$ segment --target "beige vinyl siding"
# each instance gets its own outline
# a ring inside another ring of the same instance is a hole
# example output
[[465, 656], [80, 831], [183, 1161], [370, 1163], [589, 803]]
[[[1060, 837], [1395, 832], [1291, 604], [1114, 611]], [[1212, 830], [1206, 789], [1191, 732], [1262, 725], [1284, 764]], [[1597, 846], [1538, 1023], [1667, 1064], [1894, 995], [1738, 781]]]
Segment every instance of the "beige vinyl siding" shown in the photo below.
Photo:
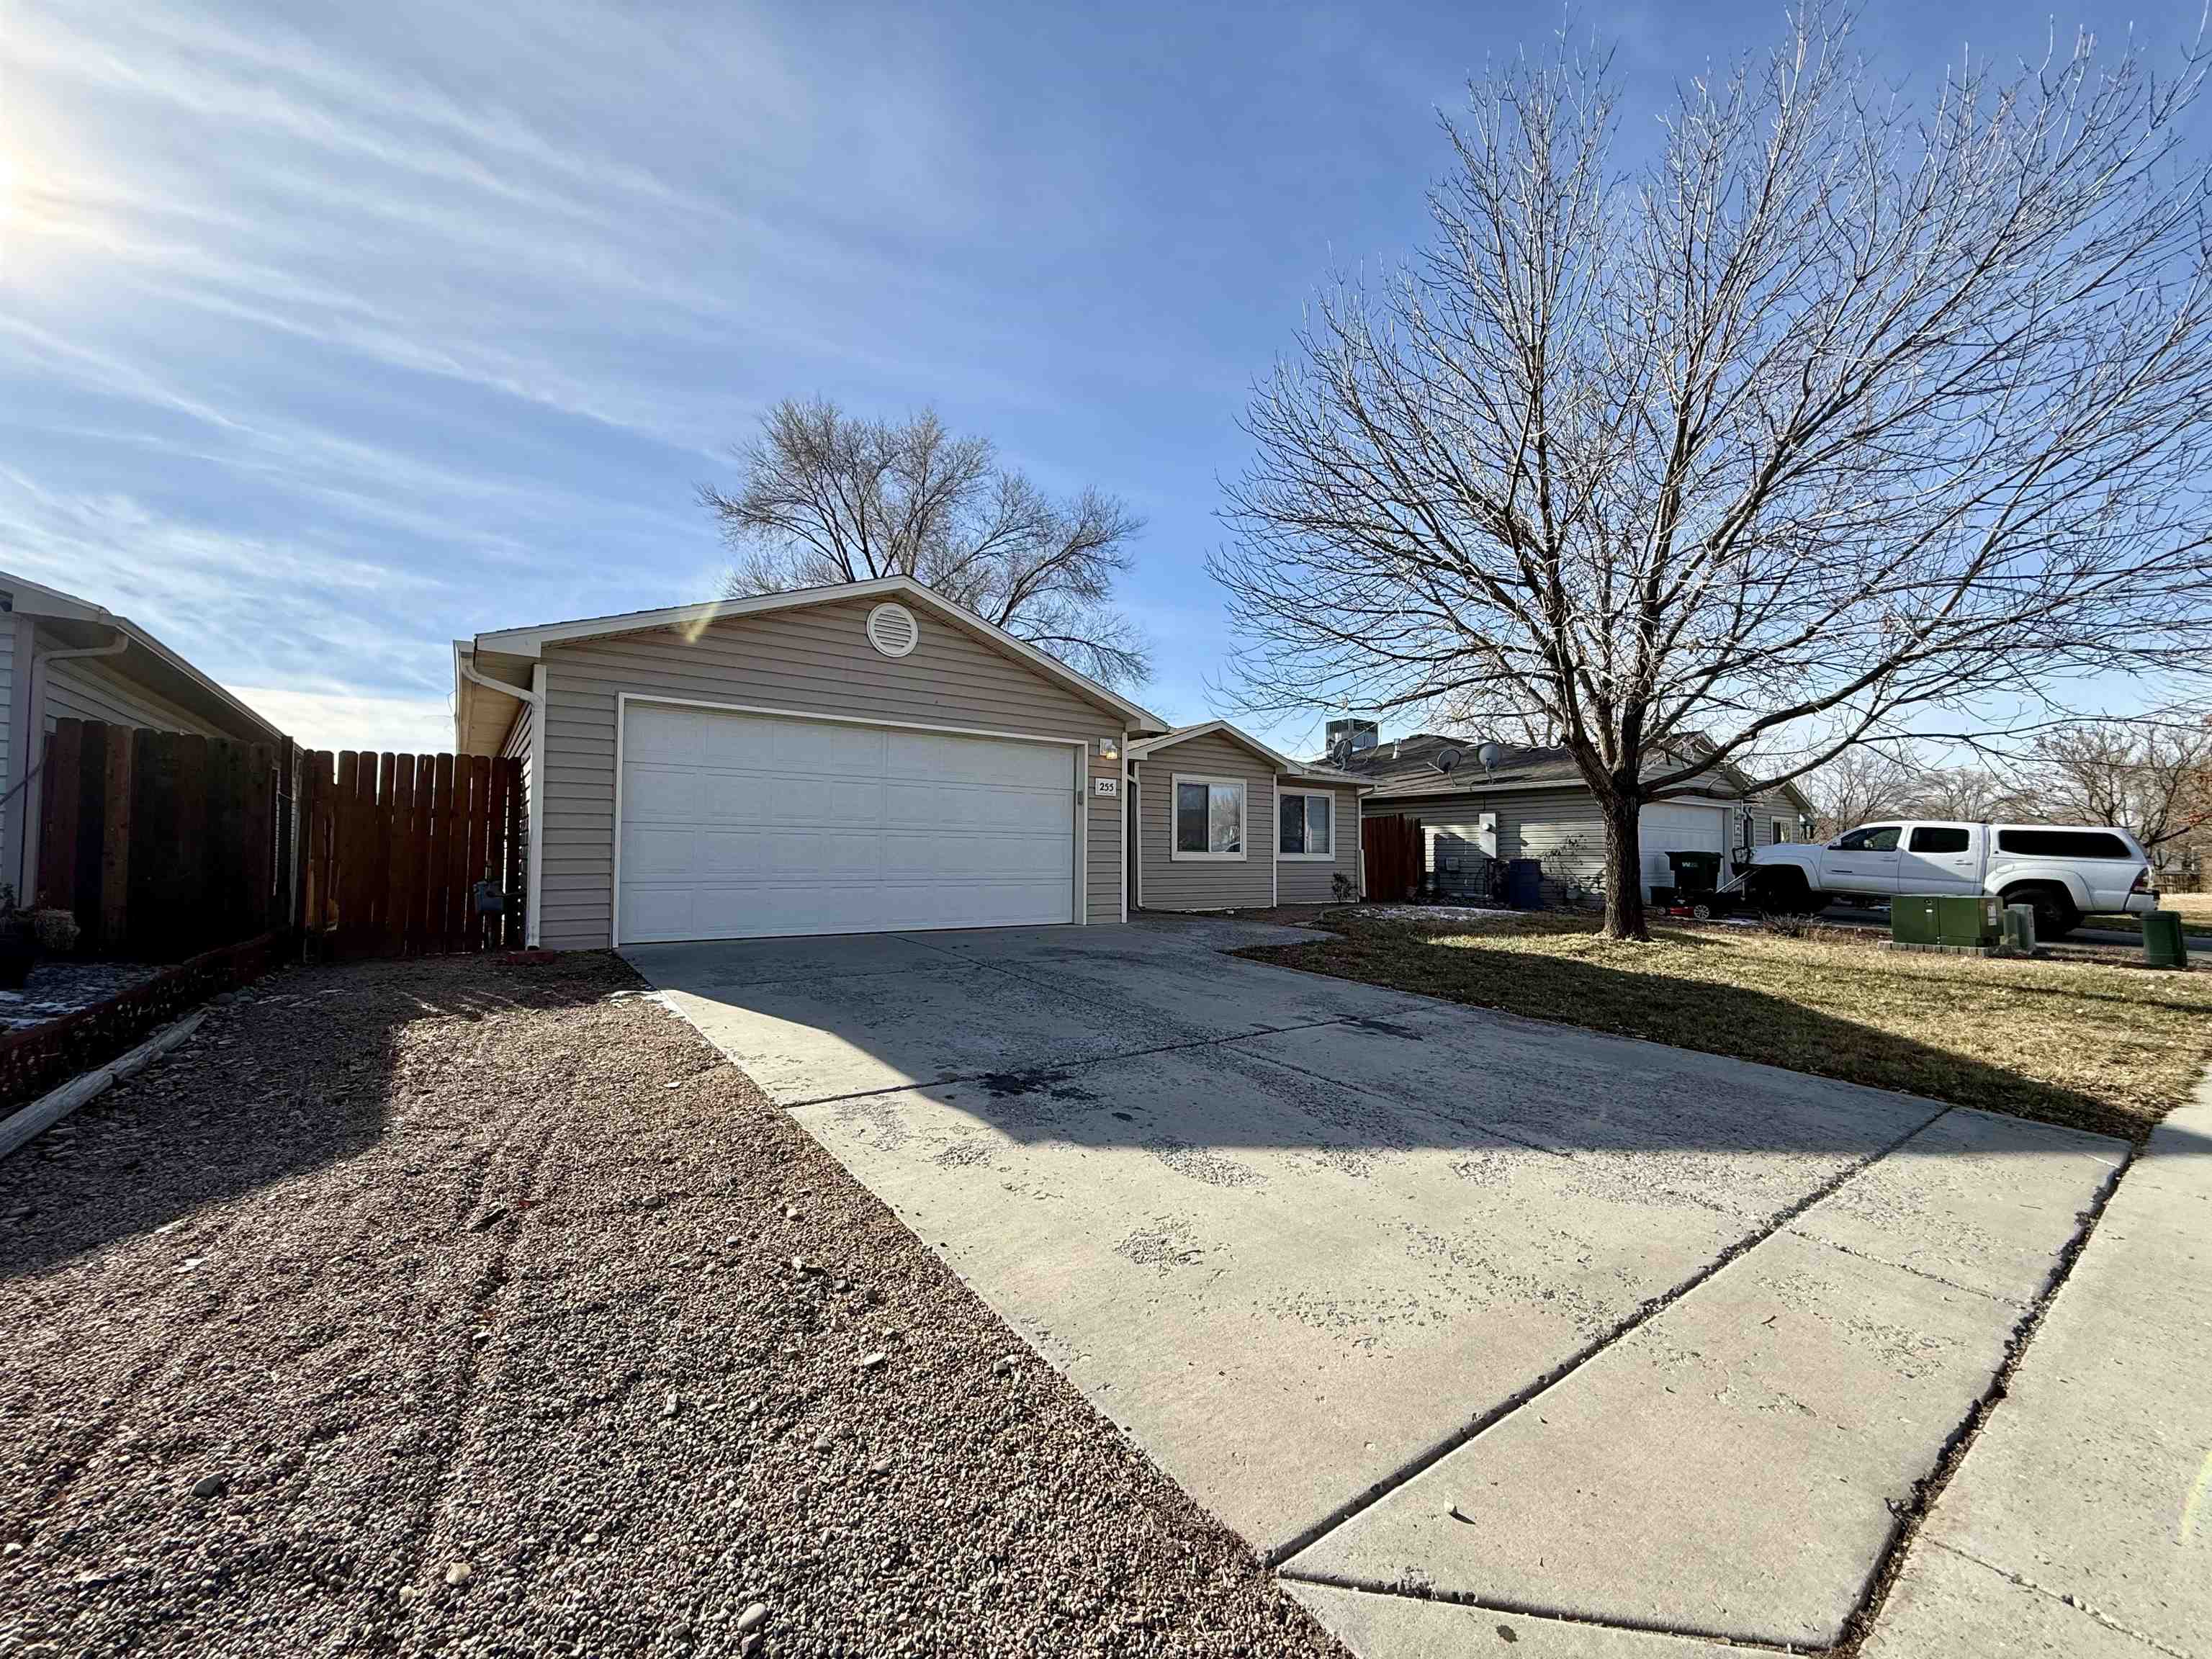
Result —
[[[1265, 907], [1273, 902], [1273, 867], [1271, 854], [1277, 820], [1272, 763], [1218, 734], [1207, 734], [1162, 749], [1138, 763], [1140, 787], [1139, 852], [1142, 903], [1146, 909], [1186, 911]], [[1172, 856], [1173, 780], [1176, 774], [1240, 779], [1246, 784], [1244, 842], [1243, 860], [1176, 860]]]
[[[1332, 796], [1333, 859], [1328, 862], [1284, 860], [1279, 862], [1277, 877], [1279, 902], [1285, 904], [1330, 902], [1335, 898], [1333, 878], [1341, 872], [1357, 890], [1360, 877], [1356, 829], [1358, 817], [1358, 793], [1352, 788], [1329, 788], [1285, 778], [1279, 786], [1285, 790], [1317, 791]], [[1272, 823], [1279, 845], [1279, 816]]]
[[221, 737], [230, 734], [161, 697], [117, 671], [118, 658], [50, 659], [41, 672], [46, 683], [44, 732], [51, 734], [58, 718], [72, 717], [112, 724]]
[[[545, 646], [542, 655], [546, 672], [540, 913], [541, 943], [550, 948], [602, 948], [611, 938], [616, 722], [620, 693], [630, 692], [821, 715], [1096, 741], [1121, 736], [1121, 717], [1090, 703], [1028, 665], [916, 606], [921, 640], [907, 657], [886, 659], [868, 645], [862, 629], [874, 599], [856, 599], [729, 619], [709, 625], [691, 640], [674, 628]], [[1100, 923], [1119, 918], [1119, 802], [1094, 799], [1085, 817], [1091, 844], [1084, 866], [1089, 920]]]
[[533, 785], [532, 744], [532, 711], [528, 704], [520, 705], [511, 726], [498, 751], [500, 757], [516, 758], [523, 762], [520, 771], [524, 814], [526, 822], [531, 805], [531, 796]]
[[1122, 765], [1120, 757], [1122, 740], [1117, 732], [1113, 757], [1102, 757], [1095, 743], [1091, 745], [1087, 769], [1078, 769], [1086, 796], [1082, 809], [1086, 817], [1085, 849], [1086, 890], [1090, 896], [1089, 921], [1096, 925], [1122, 921], [1122, 804], [1119, 797], [1098, 797], [1094, 785], [1096, 779], [1119, 779]]

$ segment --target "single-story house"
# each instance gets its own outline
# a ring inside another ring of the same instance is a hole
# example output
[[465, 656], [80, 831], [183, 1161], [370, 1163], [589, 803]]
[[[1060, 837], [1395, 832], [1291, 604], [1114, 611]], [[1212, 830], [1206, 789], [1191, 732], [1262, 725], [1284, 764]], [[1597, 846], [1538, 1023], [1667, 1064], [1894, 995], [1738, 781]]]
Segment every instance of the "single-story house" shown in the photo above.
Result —
[[456, 749], [522, 757], [531, 829], [529, 939], [552, 949], [757, 936], [1120, 921], [1128, 913], [1122, 757], [1134, 740], [1165, 733], [1166, 724], [1146, 710], [908, 578], [890, 579], [486, 632], [454, 642]]
[[[1604, 872], [1604, 827], [1597, 802], [1564, 749], [1484, 744], [1480, 739], [1427, 733], [1382, 742], [1371, 721], [1332, 721], [1336, 765], [1368, 786], [1361, 798], [1364, 816], [1404, 815], [1420, 822], [1426, 868], [1436, 888], [1449, 896], [1482, 896], [1492, 860], [1538, 860], [1554, 893], [1572, 884], [1595, 890]], [[1644, 894], [1674, 879], [1666, 855], [1671, 851], [1710, 851], [1728, 858], [1745, 848], [1806, 838], [1813, 815], [1809, 802], [1790, 784], [1759, 794], [1737, 788], [1735, 775], [1723, 769], [1692, 793], [1644, 806], [1639, 818]]]
[[37, 891], [38, 833], [44, 805], [40, 761], [57, 720], [67, 717], [246, 742], [276, 743], [283, 733], [137, 623], [92, 602], [0, 570], [0, 781], [6, 800], [0, 811], [0, 876], [27, 904]]
[[1358, 781], [1328, 765], [1292, 761], [1226, 722], [1217, 720], [1175, 729], [1132, 744], [1127, 759], [1133, 831], [1129, 840], [1130, 883], [1134, 905], [1146, 909], [1199, 911], [1330, 902], [1340, 874], [1358, 891], [1362, 883]]

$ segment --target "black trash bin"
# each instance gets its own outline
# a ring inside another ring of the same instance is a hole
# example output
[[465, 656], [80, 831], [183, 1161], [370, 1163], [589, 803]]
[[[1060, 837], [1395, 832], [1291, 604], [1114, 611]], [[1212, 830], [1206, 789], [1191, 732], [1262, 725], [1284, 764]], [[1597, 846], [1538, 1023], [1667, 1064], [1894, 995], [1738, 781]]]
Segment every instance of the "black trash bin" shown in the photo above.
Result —
[[1697, 850], [1676, 850], [1667, 853], [1668, 860], [1675, 878], [1674, 884], [1679, 893], [1711, 892], [1718, 889], [1723, 856], [1717, 852]]

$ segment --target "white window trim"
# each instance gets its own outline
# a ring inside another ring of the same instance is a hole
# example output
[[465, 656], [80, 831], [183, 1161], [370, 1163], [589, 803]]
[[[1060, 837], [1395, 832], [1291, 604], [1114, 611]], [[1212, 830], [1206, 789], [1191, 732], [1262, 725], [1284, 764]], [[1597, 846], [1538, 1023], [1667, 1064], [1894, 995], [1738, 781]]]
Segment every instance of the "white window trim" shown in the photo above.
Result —
[[[1275, 842], [1278, 858], [1282, 861], [1332, 863], [1337, 861], [1338, 821], [1341, 815], [1338, 811], [1335, 793], [1331, 790], [1278, 787], [1275, 820]], [[1330, 802], [1331, 849], [1325, 853], [1282, 851], [1279, 810], [1280, 800], [1291, 796], [1301, 796], [1322, 799]]]
[[[1235, 776], [1173, 773], [1168, 806], [1169, 854], [1172, 861], [1204, 862], [1244, 862], [1249, 860], [1250, 820], [1250, 790], [1249, 779]], [[1180, 787], [1187, 783], [1232, 787], [1238, 791], [1240, 805], [1240, 850], [1234, 852], [1185, 852], [1177, 846], [1177, 818]]]

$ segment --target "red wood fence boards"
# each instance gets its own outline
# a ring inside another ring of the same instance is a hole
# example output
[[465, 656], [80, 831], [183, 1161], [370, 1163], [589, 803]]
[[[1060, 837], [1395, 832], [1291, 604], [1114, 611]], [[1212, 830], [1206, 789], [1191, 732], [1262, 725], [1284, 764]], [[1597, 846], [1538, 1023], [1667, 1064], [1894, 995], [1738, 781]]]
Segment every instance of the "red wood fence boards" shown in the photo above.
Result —
[[1425, 860], [1420, 821], [1401, 814], [1363, 818], [1360, 825], [1368, 898], [1378, 902], [1400, 902], [1412, 894], [1424, 873]]
[[[525, 843], [519, 759], [345, 752], [308, 754], [300, 778], [300, 917], [303, 933], [325, 954], [343, 956], [416, 955], [517, 946], [522, 943], [523, 902], [512, 850]], [[479, 913], [472, 890], [489, 880], [507, 898], [501, 914]]]
[[[522, 942], [526, 837], [519, 759], [294, 750], [292, 744], [249, 744], [64, 719], [46, 742], [37, 903], [73, 911], [90, 951], [161, 960], [182, 957], [295, 926], [310, 948], [325, 955], [410, 955], [520, 945]], [[506, 897], [502, 913], [481, 915], [471, 890], [487, 879]]]
[[158, 960], [191, 955], [284, 926], [289, 904], [275, 881], [273, 791], [280, 752], [277, 744], [242, 744], [64, 718], [48, 738], [43, 763], [36, 905], [69, 909], [77, 917], [85, 949]]

